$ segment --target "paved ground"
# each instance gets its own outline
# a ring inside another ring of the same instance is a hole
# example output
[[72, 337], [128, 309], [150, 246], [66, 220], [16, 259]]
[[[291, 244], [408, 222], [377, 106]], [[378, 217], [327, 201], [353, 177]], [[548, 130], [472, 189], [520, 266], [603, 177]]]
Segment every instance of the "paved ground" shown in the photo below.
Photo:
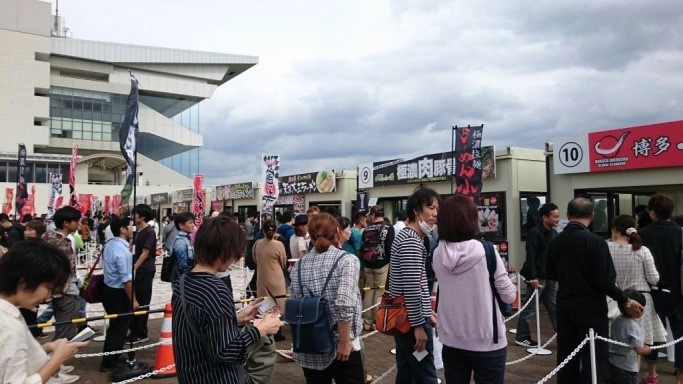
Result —
[[[548, 356], [535, 356], [525, 361], [507, 367], [506, 378], [506, 383], [536, 383], [556, 367], [556, 345], [552, 342], [547, 348], [553, 353]], [[368, 373], [379, 376], [391, 368], [394, 364], [394, 356], [389, 352], [393, 345], [393, 338], [379, 334], [374, 334], [364, 340], [365, 346], [366, 365]], [[101, 358], [97, 357], [73, 359], [70, 363], [76, 366], [75, 374], [81, 375], [81, 383], [107, 383], [111, 382], [109, 375], [97, 371]], [[278, 356], [273, 382], [277, 381], [294, 384], [305, 382], [300, 368], [294, 363]], [[169, 284], [156, 280], [152, 309], [163, 308], [163, 303], [170, 301], [170, 293]], [[514, 336], [508, 332], [508, 352], [507, 361], [511, 362], [529, 355], [525, 349], [513, 344]], [[665, 384], [675, 383], [672, 363], [660, 358], [660, 383]], [[149, 323], [150, 333], [150, 343], [156, 342], [160, 331], [162, 314], [153, 315]], [[149, 363], [153, 368], [156, 358], [156, 348], [142, 350], [136, 354], [137, 359]], [[243, 276], [241, 271], [236, 269], [231, 274], [236, 293], [243, 286]], [[547, 315], [542, 313], [542, 340], [547, 340], [551, 335]], [[140, 383], [156, 383], [160, 384], [177, 383], [175, 377], [155, 380], [149, 379], [136, 381]], [[93, 341], [82, 353], [94, 353], [101, 352], [102, 343]], [[289, 330], [285, 329], [287, 340], [278, 343], [278, 349], [287, 349], [289, 345]], [[396, 374], [392, 372], [380, 383], [393, 383]], [[94, 313], [102, 309], [94, 306], [89, 310]], [[547, 383], [556, 383], [555, 379], [551, 378]], [[443, 369], [438, 373], [443, 380]], [[516, 319], [507, 324], [516, 325]], [[532, 330], [536, 324], [532, 322]]]

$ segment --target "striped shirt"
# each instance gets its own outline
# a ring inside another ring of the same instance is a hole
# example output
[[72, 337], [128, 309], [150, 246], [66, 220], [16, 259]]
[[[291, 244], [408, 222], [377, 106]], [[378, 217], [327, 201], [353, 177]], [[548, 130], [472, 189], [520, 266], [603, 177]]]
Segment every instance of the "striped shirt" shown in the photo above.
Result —
[[[322, 295], [327, 301], [327, 317], [334, 334], [336, 344], [339, 337], [336, 327], [338, 322], [352, 322], [350, 339], [353, 340], [361, 334], [362, 321], [361, 317], [362, 305], [358, 283], [360, 265], [357, 257], [336, 247], [330, 247], [325, 253], [319, 253], [314, 249], [296, 263], [290, 274], [292, 295], [300, 297], [300, 287], [302, 282], [315, 295]], [[326, 354], [294, 353], [293, 358], [303, 368], [318, 370], [324, 370], [335, 360], [336, 350]], [[336, 260], [341, 257], [341, 259], [337, 265], [324, 292], [322, 292], [325, 280]], [[301, 283], [298, 274], [301, 267]]]
[[391, 250], [392, 256], [390, 261], [389, 276], [389, 291], [392, 298], [404, 295], [409, 321], [412, 327], [424, 324], [427, 318], [432, 315], [430, 292], [428, 288], [425, 266], [427, 254], [422, 237], [409, 227], [405, 227], [396, 235]]
[[[257, 328], [248, 328], [242, 333], [238, 327], [233, 299], [232, 287], [219, 278], [208, 273], [191, 273], [187, 275], [184, 288], [187, 314], [183, 309], [180, 296], [180, 280], [173, 283], [173, 293], [172, 302], [174, 314], [172, 319], [173, 339], [173, 347], [179, 383], [242, 383], [246, 381], [243, 366], [248, 348], [260, 338]], [[194, 324], [202, 337], [197, 337], [188, 322]]]

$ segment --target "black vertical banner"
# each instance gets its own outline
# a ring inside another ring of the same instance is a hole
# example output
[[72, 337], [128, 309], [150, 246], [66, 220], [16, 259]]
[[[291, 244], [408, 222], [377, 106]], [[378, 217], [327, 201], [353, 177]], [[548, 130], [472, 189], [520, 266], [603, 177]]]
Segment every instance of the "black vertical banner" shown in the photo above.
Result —
[[357, 191], [356, 201], [357, 209], [358, 212], [363, 211], [368, 211], [368, 207], [369, 199], [367, 191]]
[[26, 159], [27, 155], [26, 152], [26, 148], [24, 144], [19, 144], [18, 149], [17, 181], [16, 191], [15, 206], [15, 219], [19, 221], [21, 219], [20, 215], [28, 197], [27, 185], [26, 180]]
[[455, 137], [455, 153], [456, 161], [454, 177], [456, 185], [456, 194], [468, 197], [471, 201], [478, 202], [482, 187], [482, 160], [481, 147], [483, 132], [483, 125], [475, 127], [457, 127]]

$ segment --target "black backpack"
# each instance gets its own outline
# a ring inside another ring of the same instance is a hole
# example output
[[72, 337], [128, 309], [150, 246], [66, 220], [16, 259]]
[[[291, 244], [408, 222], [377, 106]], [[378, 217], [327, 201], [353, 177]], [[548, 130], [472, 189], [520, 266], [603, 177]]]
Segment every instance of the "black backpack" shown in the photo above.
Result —
[[374, 223], [367, 226], [364, 230], [362, 236], [361, 257], [368, 263], [372, 265], [385, 260], [385, 241], [389, 232], [389, 226], [383, 223]]

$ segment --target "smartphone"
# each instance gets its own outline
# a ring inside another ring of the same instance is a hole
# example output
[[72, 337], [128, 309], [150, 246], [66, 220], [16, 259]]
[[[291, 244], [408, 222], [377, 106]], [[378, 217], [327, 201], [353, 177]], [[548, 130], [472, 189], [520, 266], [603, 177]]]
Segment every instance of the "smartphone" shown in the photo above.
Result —
[[89, 340], [94, 334], [95, 336], [95, 331], [88, 327], [86, 327], [69, 341], [72, 342], [80, 342]]
[[277, 307], [277, 303], [268, 289], [266, 289], [267, 293], [267, 295], [263, 300], [260, 307], [259, 308], [259, 313], [262, 317], [263, 316], [274, 308]]

